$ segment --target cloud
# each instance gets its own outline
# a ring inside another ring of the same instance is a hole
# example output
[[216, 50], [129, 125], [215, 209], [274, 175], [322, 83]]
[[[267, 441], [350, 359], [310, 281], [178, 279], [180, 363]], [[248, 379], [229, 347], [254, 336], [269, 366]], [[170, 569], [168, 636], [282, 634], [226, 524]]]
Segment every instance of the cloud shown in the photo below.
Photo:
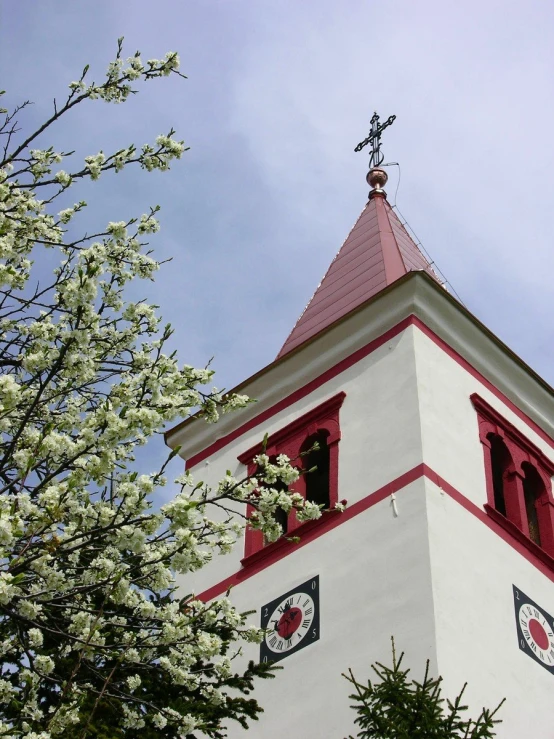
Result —
[[[428, 0], [379, 3], [363, 0], [263, 3], [249, 1], [190, 3], [165, 0], [153, 7], [144, 0], [129, 4], [100, 1], [78, 6], [45, 0], [32, 9], [11, 4], [0, 30], [1, 62], [12, 99], [35, 99], [28, 122], [40, 121], [51, 108], [53, 95], [61, 95], [87, 62], [99, 78], [114, 52], [117, 37], [124, 34], [129, 54], [139, 48], [147, 58], [178, 49], [188, 81], [166, 80], [144, 86], [137, 97], [124, 106], [92, 105], [74, 113], [55, 139], [75, 145], [82, 154], [150, 141], [173, 124], [191, 149], [166, 175], [135, 173], [102, 179], [88, 190], [90, 226], [144, 212], [150, 204], [161, 203], [162, 231], [151, 241], [160, 259], [174, 258], [143, 291], [177, 329], [172, 343], [185, 363], [204, 364], [214, 354], [218, 386], [232, 386], [273, 360], [365, 203], [367, 155], [352, 150], [367, 133], [373, 111], [398, 118], [382, 139], [385, 158], [402, 164], [397, 205], [470, 309], [549, 381], [553, 381], [554, 330], [550, 316], [554, 262], [551, 231], [553, 90], [550, 79], [554, 52], [553, 7], [538, 0], [525, 4], [505, 1], [450, 3]], [[393, 201], [399, 172], [393, 167], [388, 192]]]
[[[402, 182], [397, 200], [405, 216], [468, 305], [532, 364], [552, 379], [551, 356], [542, 339], [546, 331], [552, 339], [551, 323], [539, 325], [551, 287], [554, 256], [547, 214], [552, 196], [552, 148], [547, 145], [554, 112], [554, 98], [550, 81], [553, 63], [552, 8], [537, 1], [524, 7], [516, 3], [388, 3], [321, 3], [316, 14], [310, 4], [287, 3], [263, 9], [263, 16], [235, 68], [233, 126], [247, 142], [271, 194], [311, 227], [311, 241], [300, 245], [291, 239], [280, 247], [284, 262], [301, 261], [302, 281], [292, 277], [293, 292], [301, 291], [307, 299], [363, 202], [365, 193], [363, 155], [353, 155], [352, 146], [365, 136], [374, 107], [384, 117], [394, 112], [398, 119], [383, 138], [385, 157], [402, 163]], [[307, 279], [308, 264], [319, 277]], [[391, 172], [391, 187], [395, 187], [396, 171]], [[531, 324], [537, 331], [521, 330]], [[308, 260], [297, 254], [304, 249]]]

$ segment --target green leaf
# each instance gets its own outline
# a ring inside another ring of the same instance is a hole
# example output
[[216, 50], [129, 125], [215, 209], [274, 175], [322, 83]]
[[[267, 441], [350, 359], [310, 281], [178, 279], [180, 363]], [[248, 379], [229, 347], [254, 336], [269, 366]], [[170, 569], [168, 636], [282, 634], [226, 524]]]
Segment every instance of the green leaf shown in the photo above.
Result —
[[182, 447], [183, 446], [179, 445], [172, 450], [168, 456], [168, 460], [170, 460], [174, 458], [174, 457], [178, 455]]

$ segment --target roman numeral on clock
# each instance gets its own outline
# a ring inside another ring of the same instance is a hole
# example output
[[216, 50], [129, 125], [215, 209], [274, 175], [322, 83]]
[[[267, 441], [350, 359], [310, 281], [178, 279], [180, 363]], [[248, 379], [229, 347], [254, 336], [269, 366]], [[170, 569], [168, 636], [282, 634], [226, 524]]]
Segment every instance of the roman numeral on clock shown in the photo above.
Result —
[[284, 606], [280, 606], [278, 609], [279, 613], [284, 613], [287, 609], [292, 607], [293, 603], [293, 597], [289, 597], [291, 598], [288, 598]]

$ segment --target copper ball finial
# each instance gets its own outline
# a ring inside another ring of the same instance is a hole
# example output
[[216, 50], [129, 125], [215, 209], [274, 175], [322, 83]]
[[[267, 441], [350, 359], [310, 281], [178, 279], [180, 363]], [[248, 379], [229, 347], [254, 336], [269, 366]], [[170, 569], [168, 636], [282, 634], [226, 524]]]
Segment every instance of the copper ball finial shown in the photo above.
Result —
[[370, 191], [368, 196], [370, 200], [376, 195], [386, 198], [386, 193], [383, 187], [386, 183], [388, 179], [387, 173], [379, 167], [374, 167], [367, 173], [366, 180], [372, 189]]
[[374, 167], [367, 173], [366, 180], [371, 187], [376, 190], [381, 190], [388, 181], [388, 176], [384, 169], [378, 167]]

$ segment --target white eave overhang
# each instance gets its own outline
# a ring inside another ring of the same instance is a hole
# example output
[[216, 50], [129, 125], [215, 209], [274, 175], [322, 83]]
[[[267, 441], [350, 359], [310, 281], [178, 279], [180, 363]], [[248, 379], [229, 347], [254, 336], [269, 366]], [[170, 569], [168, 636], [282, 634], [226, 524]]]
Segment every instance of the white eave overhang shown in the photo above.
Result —
[[[444, 289], [423, 271], [414, 271], [399, 279], [355, 310], [280, 359], [275, 361], [232, 390], [255, 398], [257, 402], [221, 418], [217, 424], [208, 424], [201, 417], [193, 416], [166, 432], [165, 441], [173, 449], [180, 445], [179, 456], [188, 459], [270, 408], [283, 399], [316, 378], [412, 315], [417, 317], [543, 429], [550, 437], [554, 438], [554, 390]], [[259, 431], [263, 437], [263, 423]]]

